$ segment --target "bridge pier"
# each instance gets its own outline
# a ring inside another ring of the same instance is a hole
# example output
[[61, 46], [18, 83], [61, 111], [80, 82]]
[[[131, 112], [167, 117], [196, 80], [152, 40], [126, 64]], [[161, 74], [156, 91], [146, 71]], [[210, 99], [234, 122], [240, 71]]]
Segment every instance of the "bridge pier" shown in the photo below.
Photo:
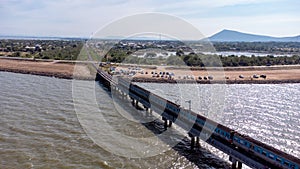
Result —
[[193, 150], [196, 146], [197, 148], [201, 147], [200, 142], [200, 141], [199, 137], [195, 136], [190, 133], [189, 132], [189, 136], [191, 139], [191, 150]]
[[238, 161], [238, 169], [242, 169], [242, 162]]
[[145, 109], [146, 113], [146, 117], [149, 117], [149, 108], [146, 107]]
[[123, 93], [123, 99], [126, 100], [128, 99], [128, 95], [124, 92]]
[[199, 137], [196, 137], [196, 147], [201, 147], [200, 144]]
[[196, 140], [195, 139], [196, 137], [190, 133], [188, 133], [188, 134], [191, 139], [191, 145], [190, 149], [193, 150], [195, 147], [195, 142]]
[[167, 118], [162, 117], [162, 119], [164, 122], [164, 128], [167, 129], [167, 128], [172, 126], [172, 121], [170, 120], [165, 119]]
[[191, 149], [193, 150], [195, 146], [195, 137], [193, 135], [191, 138]]
[[168, 126], [168, 120], [166, 118], [162, 117], [162, 119], [164, 122], [164, 129], [166, 130]]
[[242, 169], [242, 162], [241, 162], [234, 158], [230, 156], [229, 159], [232, 163], [231, 168], [234, 169]]
[[137, 99], [135, 102], [135, 108], [138, 109], [138, 103], [139, 103]]
[[126, 100], [127, 98], [127, 94], [126, 93], [122, 91], [122, 97], [121, 95], [122, 99]]
[[171, 127], [172, 125], [172, 121], [170, 119], [169, 122], [168, 127]]
[[168, 125], [168, 121], [166, 120], [164, 120], [164, 129], [167, 129]]

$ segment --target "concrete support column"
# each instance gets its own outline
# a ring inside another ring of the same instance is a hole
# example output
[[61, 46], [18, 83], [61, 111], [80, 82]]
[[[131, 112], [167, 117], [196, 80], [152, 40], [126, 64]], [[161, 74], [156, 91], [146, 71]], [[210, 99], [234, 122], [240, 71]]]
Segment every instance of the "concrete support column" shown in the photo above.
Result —
[[195, 137], [193, 136], [191, 136], [191, 149], [193, 150], [195, 146]]
[[230, 168], [235, 169], [242, 169], [242, 162], [241, 162], [234, 158], [230, 156], [229, 159], [232, 163], [232, 167]]
[[237, 160], [233, 158], [232, 159], [232, 164], [231, 168], [233, 169], [237, 169]]
[[162, 117], [162, 119], [164, 122], [164, 129], [167, 129], [168, 125], [168, 120], [166, 118]]
[[171, 127], [172, 125], [172, 121], [170, 119], [169, 122], [168, 127]]
[[124, 99], [124, 94], [122, 90], [120, 90], [120, 94], [122, 99]]
[[149, 117], [149, 108], [146, 107], [145, 109], [146, 113], [146, 117]]
[[201, 147], [200, 144], [199, 137], [196, 137], [196, 147]]
[[135, 105], [136, 108], [138, 108], [138, 102], [139, 104], [138, 100], [136, 100]]
[[242, 162], [238, 161], [238, 165], [237, 169], [242, 169]]

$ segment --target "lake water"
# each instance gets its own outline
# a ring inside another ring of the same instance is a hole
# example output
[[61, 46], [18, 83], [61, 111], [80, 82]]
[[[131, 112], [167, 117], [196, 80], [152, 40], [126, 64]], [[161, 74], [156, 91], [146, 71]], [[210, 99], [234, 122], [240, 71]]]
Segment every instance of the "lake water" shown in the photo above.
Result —
[[[96, 139], [89, 135], [74, 105], [74, 87], [71, 80], [60, 79], [39, 76], [0, 72], [0, 116], [0, 145], [1, 163], [0, 168], [228, 168], [228, 164], [222, 161], [229, 157], [202, 143], [202, 147], [193, 151], [189, 150], [189, 140], [185, 139], [176, 146], [154, 156], [142, 158], [123, 156], [108, 149], [109, 145], [119, 149], [126, 147], [131, 142], [117, 142], [118, 137], [108, 130], [98, 133], [102, 138], [112, 138], [99, 144]], [[262, 141], [300, 158], [300, 124], [300, 108], [299, 104], [300, 84], [260, 85], [251, 85], [225, 85], [224, 112], [221, 117], [222, 122], [241, 132], [246, 133]], [[96, 94], [97, 107], [105, 117], [111, 127], [118, 131], [133, 135], [149, 133], [148, 126], [161, 130], [164, 126], [159, 120], [147, 126], [120, 118], [111, 94], [96, 82], [88, 81], [78, 81], [92, 87]], [[185, 89], [191, 88], [189, 97], [192, 101], [192, 109], [201, 112], [205, 112], [209, 93], [210, 85], [188, 85]], [[139, 84], [144, 85], [155, 92], [176, 101], [176, 86], [169, 84]], [[101, 123], [96, 118], [92, 118], [87, 121], [101, 130], [106, 127]], [[86, 113], [98, 117], [88, 106]], [[199, 90], [203, 99], [194, 94]], [[90, 90], [82, 87], [81, 91]], [[195, 104], [201, 99], [201, 103]], [[136, 150], [137, 147], [130, 147]]]
[[264, 57], [270, 55], [275, 56], [273, 57], [286, 56], [292, 56], [292, 54], [282, 54], [272, 53], [274, 54], [268, 53], [262, 53], [248, 52], [244, 52], [228, 51], [221, 51], [217, 52], [202, 52], [205, 54], [212, 54], [226, 56], [232, 56], [230, 55], [239, 56], [243, 56], [241, 55], [245, 56], [250, 57], [254, 55], [255, 56], [259, 56]]

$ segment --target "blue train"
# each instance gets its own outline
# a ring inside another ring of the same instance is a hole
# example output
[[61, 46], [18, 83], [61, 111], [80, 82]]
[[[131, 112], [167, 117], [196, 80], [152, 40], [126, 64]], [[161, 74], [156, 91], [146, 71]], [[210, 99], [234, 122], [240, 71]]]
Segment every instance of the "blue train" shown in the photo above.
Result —
[[174, 103], [167, 100], [144, 89], [137, 85], [130, 83], [122, 78], [118, 79], [118, 85], [121, 87], [127, 87], [128, 89], [129, 96], [134, 98], [140, 100], [142, 104], [147, 107], [156, 109], [163, 110], [162, 116], [167, 119], [175, 122], [179, 115], [181, 120], [194, 123], [190, 133], [195, 136], [199, 136], [202, 130], [213, 131], [212, 138], [221, 140], [224, 144], [225, 141], [230, 146], [241, 151], [245, 151], [261, 159], [257, 159], [263, 162], [267, 162], [266, 166], [270, 166], [273, 168], [299, 169], [300, 163], [300, 159], [294, 157], [290, 155], [265, 144], [245, 135], [243, 135], [223, 125], [217, 123], [200, 115], [193, 112], [187, 112], [187, 110], [181, 108], [180, 105]]

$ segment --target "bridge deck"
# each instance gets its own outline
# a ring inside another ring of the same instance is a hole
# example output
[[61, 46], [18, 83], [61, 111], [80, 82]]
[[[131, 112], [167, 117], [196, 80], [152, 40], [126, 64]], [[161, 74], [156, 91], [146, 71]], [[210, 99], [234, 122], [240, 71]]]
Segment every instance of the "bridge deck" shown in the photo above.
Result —
[[[106, 72], [98, 68], [97, 78], [110, 88], [117, 90], [124, 94], [128, 95], [134, 101], [138, 102], [148, 109], [151, 109], [155, 111], [164, 111], [161, 115], [167, 125], [167, 121], [172, 124], [172, 122], [187, 131], [193, 142], [194, 137], [199, 138], [230, 156], [233, 163], [232, 168], [236, 168], [236, 162], [239, 164], [237, 168], [241, 168], [241, 162], [253, 168], [278, 168], [299, 169], [300, 163], [300, 159], [272, 147], [245, 135], [243, 135], [227, 127], [222, 125], [194, 112], [187, 110], [172, 102], [154, 94], [143, 88], [130, 82], [123, 78], [114, 79]], [[155, 97], [156, 102], [150, 102], [149, 96]], [[211, 137], [204, 137], [207, 133]], [[193, 123], [191, 128], [189, 123]], [[164, 104], [160, 104], [161, 100]]]

